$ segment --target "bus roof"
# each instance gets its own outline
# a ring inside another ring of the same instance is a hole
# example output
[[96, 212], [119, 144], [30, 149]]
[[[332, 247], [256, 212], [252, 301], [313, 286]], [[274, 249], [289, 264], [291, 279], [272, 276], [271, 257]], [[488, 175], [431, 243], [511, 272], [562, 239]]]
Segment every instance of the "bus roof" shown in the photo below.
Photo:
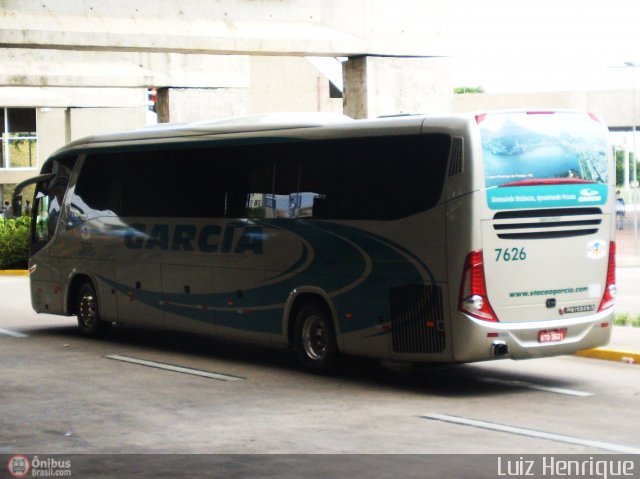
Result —
[[[351, 136], [348, 132], [383, 129], [387, 127], [400, 126], [419, 132], [426, 115], [414, 115], [382, 118], [369, 120], [354, 120], [346, 115], [327, 113], [276, 113], [272, 114], [185, 123], [178, 124], [174, 123], [159, 124], [128, 132], [105, 134], [89, 136], [72, 141], [50, 155], [50, 159], [85, 150], [96, 150], [145, 145], [214, 141], [222, 139], [228, 134], [234, 139], [238, 139], [256, 136], [265, 138], [286, 136], [314, 137], [312, 130], [321, 137], [323, 132], [328, 135]], [[293, 134], [305, 130], [305, 134]]]
[[147, 140], [152, 142], [173, 139], [182, 139], [187, 140], [198, 137], [286, 130], [333, 125], [355, 121], [348, 117], [343, 115], [323, 113], [308, 113], [304, 114], [285, 113], [239, 117], [181, 123], [161, 123], [126, 132], [110, 133], [87, 136], [68, 143], [50, 156], [55, 157], [66, 152], [93, 146], [111, 144], [115, 145]]
[[[428, 115], [402, 115], [363, 120], [354, 120], [347, 116], [330, 113], [278, 113], [177, 124], [173, 123], [159, 124], [128, 132], [105, 134], [85, 137], [71, 142], [54, 152], [49, 159], [55, 159], [69, 154], [102, 150], [137, 147], [150, 147], [154, 145], [209, 142], [224, 140], [239, 140], [252, 137], [268, 139], [273, 138], [313, 138], [370, 136], [386, 129], [401, 128], [406, 129], [406, 133], [420, 133], [423, 128], [430, 127], [451, 129], [452, 123], [458, 125], [474, 123], [487, 115], [506, 113], [527, 113], [535, 110], [509, 110], [475, 113]], [[566, 110], [553, 110], [553, 112], [569, 112]]]

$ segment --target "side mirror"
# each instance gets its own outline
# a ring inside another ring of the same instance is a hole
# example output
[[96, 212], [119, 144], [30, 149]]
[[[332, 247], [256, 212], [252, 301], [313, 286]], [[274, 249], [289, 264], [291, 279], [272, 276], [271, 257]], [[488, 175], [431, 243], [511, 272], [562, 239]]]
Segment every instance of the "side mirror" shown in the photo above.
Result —
[[43, 174], [26, 180], [20, 183], [15, 187], [12, 200], [12, 211], [14, 216], [17, 217], [22, 216], [22, 196], [21, 194], [25, 187], [34, 184], [45, 182], [50, 180], [54, 178], [56, 174], [50, 173], [46, 174]]

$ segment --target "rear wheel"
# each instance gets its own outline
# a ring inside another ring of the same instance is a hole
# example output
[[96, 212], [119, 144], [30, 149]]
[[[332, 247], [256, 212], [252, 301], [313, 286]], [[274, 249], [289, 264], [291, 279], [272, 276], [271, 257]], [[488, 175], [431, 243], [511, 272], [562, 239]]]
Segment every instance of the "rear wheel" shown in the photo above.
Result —
[[101, 320], [99, 311], [97, 294], [92, 284], [88, 283], [84, 283], [79, 289], [77, 297], [76, 309], [79, 328], [85, 336], [96, 337], [103, 335], [110, 327], [112, 323]]
[[340, 357], [332, 321], [330, 316], [322, 305], [316, 302], [309, 302], [300, 309], [296, 318], [295, 345], [298, 357], [302, 365], [311, 372], [322, 374], [328, 374], [336, 371], [339, 365]]

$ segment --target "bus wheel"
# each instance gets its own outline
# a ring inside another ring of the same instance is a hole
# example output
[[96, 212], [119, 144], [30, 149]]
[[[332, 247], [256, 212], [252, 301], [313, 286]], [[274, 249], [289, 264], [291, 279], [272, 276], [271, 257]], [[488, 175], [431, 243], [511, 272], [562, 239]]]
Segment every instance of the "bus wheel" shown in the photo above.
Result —
[[339, 354], [333, 326], [330, 316], [322, 306], [316, 302], [311, 302], [303, 305], [296, 318], [295, 347], [300, 362], [309, 371], [320, 374], [328, 374], [336, 371], [339, 364]]
[[79, 328], [85, 336], [96, 337], [100, 336], [105, 333], [107, 329], [111, 326], [111, 323], [101, 320], [98, 307], [97, 295], [93, 286], [89, 283], [85, 283], [81, 287], [78, 293], [76, 307], [77, 316]]

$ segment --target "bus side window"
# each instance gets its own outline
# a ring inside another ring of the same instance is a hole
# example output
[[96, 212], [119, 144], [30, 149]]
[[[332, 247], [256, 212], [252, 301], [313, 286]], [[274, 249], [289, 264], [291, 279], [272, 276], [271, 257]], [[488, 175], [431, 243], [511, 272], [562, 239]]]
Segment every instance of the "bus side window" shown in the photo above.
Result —
[[31, 256], [44, 247], [53, 237], [56, 230], [57, 223], [62, 211], [63, 203], [72, 170], [75, 164], [76, 156], [69, 156], [52, 161], [50, 170], [44, 172], [56, 174], [50, 181], [44, 183], [38, 184], [34, 199], [34, 205], [35, 213], [32, 228], [32, 239], [30, 249]]
[[96, 156], [89, 156], [85, 160], [71, 203], [70, 226], [74, 226], [84, 221], [105, 216], [115, 216], [121, 214], [121, 200], [122, 194], [120, 164], [117, 158], [108, 158]]
[[[245, 191], [246, 196], [245, 200], [246, 212], [242, 214], [250, 219], [276, 218], [277, 216], [275, 197], [273, 193], [274, 183], [274, 172], [275, 166], [272, 159], [271, 149], [269, 145], [260, 145], [247, 150], [248, 154], [243, 160], [243, 164], [235, 163], [236, 171], [229, 170], [230, 177], [234, 178], [233, 184], [242, 184], [248, 182], [248, 187]], [[244, 174], [248, 171], [248, 175]]]
[[335, 184], [335, 153], [332, 141], [323, 140], [302, 142], [289, 145], [288, 154], [289, 159], [279, 162], [277, 166], [276, 182], [276, 191], [286, 199], [288, 211], [288, 218], [307, 218], [330, 219], [329, 202], [330, 187]]
[[314, 196], [311, 217], [318, 219], [329, 219], [328, 212], [327, 200], [325, 196]]

